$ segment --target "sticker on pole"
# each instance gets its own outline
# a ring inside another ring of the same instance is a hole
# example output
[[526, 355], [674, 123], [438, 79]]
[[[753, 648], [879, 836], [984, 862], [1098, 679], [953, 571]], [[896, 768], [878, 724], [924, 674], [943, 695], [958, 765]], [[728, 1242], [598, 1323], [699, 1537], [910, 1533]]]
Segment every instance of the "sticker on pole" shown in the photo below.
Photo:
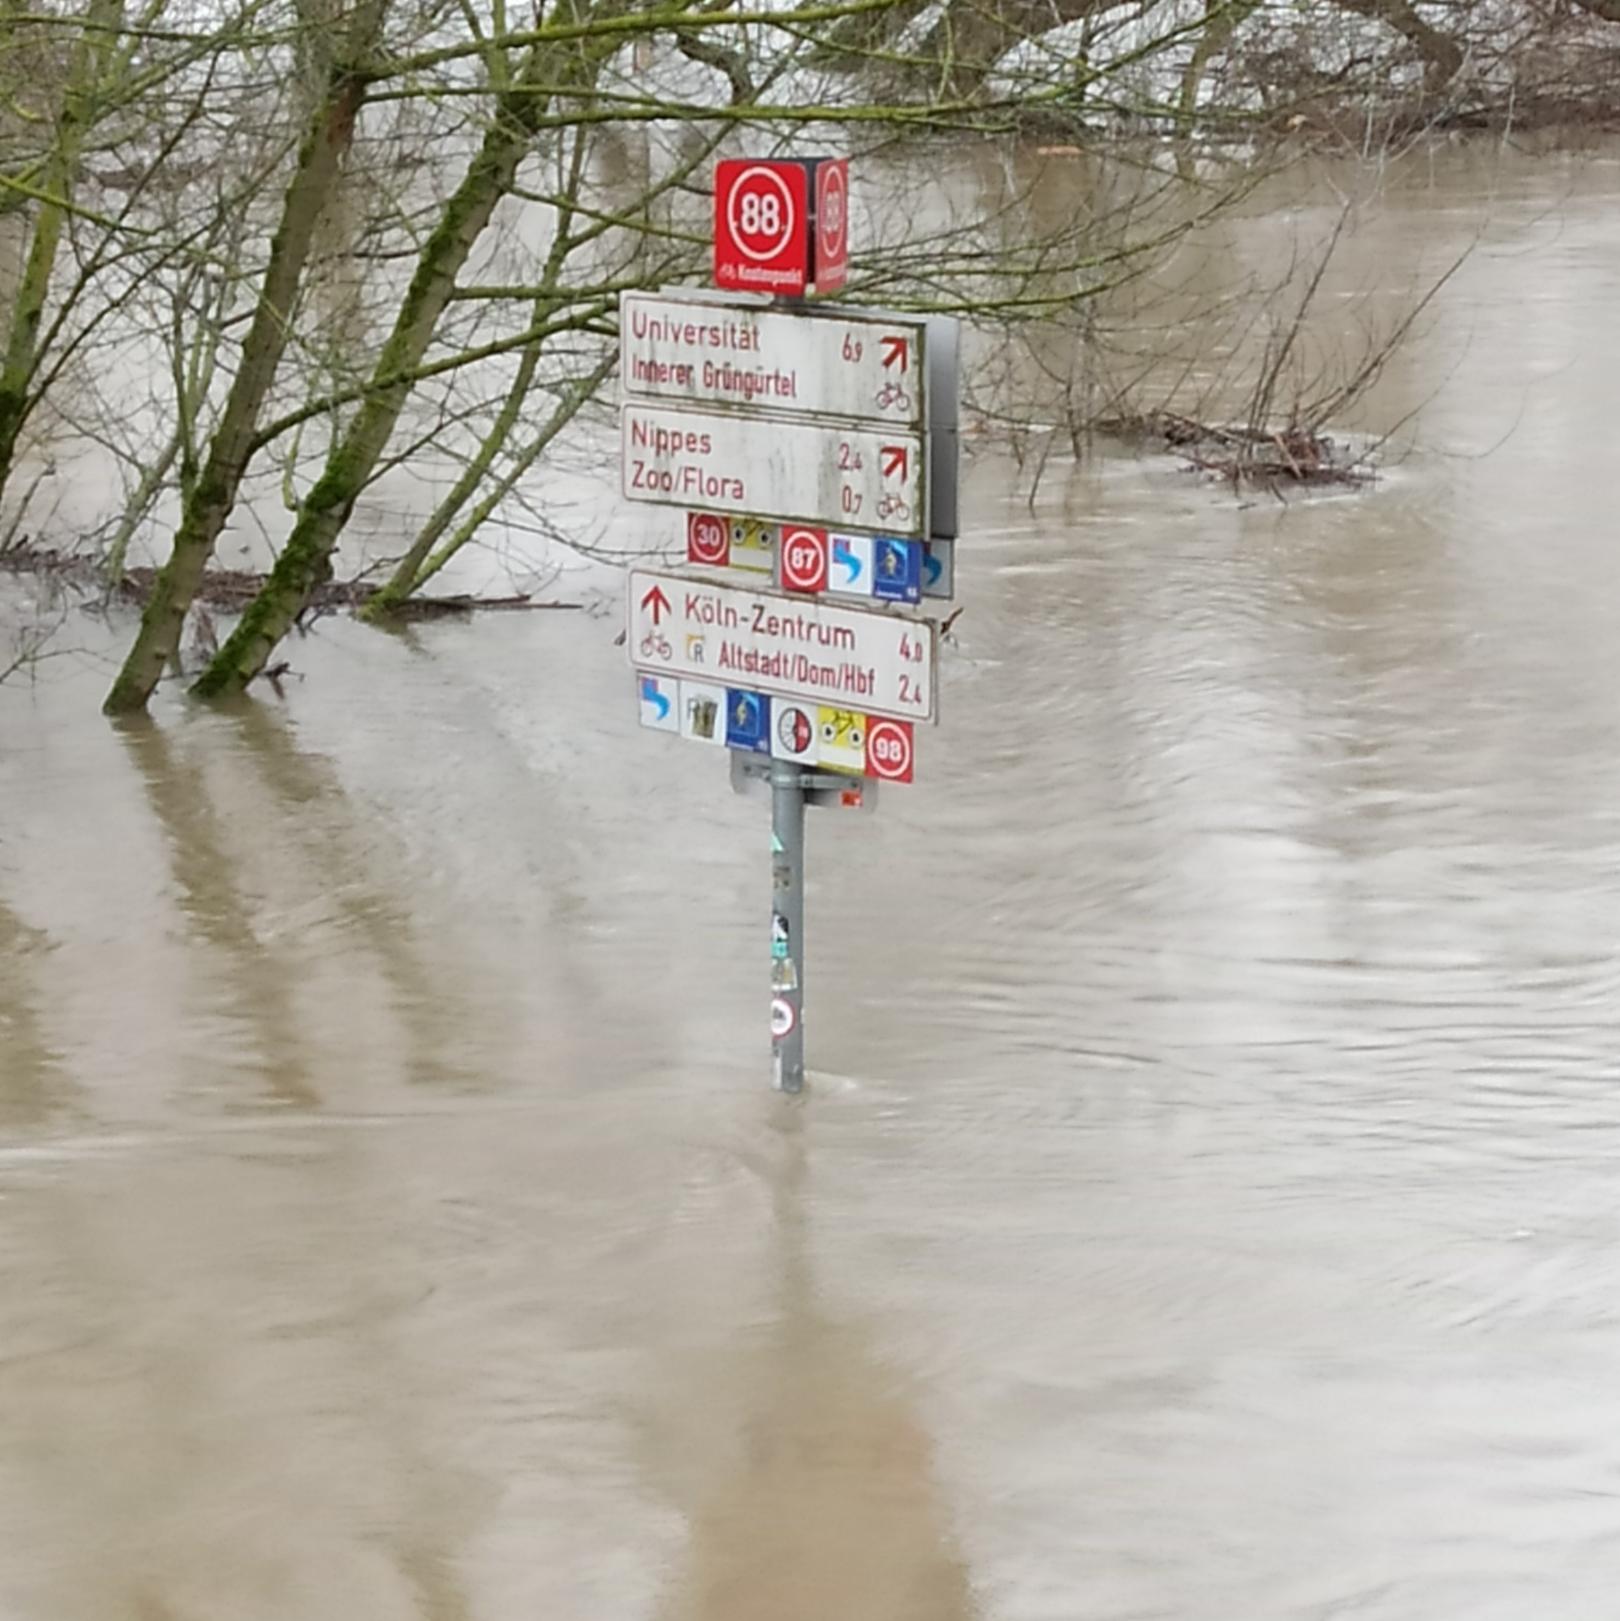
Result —
[[780, 996], [775, 996], [771, 1003], [771, 1032], [774, 1040], [780, 1040], [791, 1034], [795, 1027], [797, 1020], [796, 1012], [791, 1002]]
[[867, 775], [885, 781], [908, 783], [913, 780], [914, 760], [914, 735], [911, 723], [875, 718], [869, 721], [866, 740], [865, 770]]
[[825, 530], [800, 527], [788, 527], [783, 530], [781, 542], [781, 574], [784, 589], [813, 594], [826, 590], [828, 580], [828, 536]]

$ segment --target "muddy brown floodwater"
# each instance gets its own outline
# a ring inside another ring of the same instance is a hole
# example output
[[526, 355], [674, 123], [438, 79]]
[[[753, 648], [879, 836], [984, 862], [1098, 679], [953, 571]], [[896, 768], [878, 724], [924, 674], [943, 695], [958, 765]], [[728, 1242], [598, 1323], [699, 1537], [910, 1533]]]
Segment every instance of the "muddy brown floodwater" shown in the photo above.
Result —
[[812, 825], [811, 1092], [797, 1105], [767, 1090], [764, 810], [727, 793], [719, 754], [639, 733], [611, 617], [535, 614], [386, 638], [339, 620], [297, 645], [289, 697], [219, 714], [166, 701], [149, 727], [103, 723], [104, 643], [0, 694], [0, 1615], [6, 1621], [631, 1621], [1611, 1621], [1620, 1583], [1620, 472], [1620, 161], [1609, 151], [1496, 165], [1447, 154], [1399, 177], [1355, 234], [1352, 268], [1380, 286], [1491, 226], [1438, 312], [1379, 386], [1387, 418], [1427, 399], [1414, 444], [1371, 494], [1299, 504], [1232, 500], [1162, 463], [1105, 458], [1049, 474], [1030, 512], [989, 453], [970, 479], [960, 641], [918, 783], [868, 817]]

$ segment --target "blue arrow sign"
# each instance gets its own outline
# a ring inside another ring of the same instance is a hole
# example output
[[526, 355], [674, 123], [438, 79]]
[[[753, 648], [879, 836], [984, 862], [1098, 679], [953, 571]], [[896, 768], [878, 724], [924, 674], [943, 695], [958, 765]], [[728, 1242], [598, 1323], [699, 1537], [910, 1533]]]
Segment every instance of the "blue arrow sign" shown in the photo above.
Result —
[[923, 591], [925, 595], [938, 598], [951, 599], [955, 597], [954, 576], [954, 541], [937, 539], [923, 544]]
[[862, 570], [861, 562], [843, 540], [837, 540], [834, 545], [833, 562], [847, 570], [847, 578], [841, 582], [844, 587], [853, 587], [858, 580]]
[[655, 678], [643, 678], [641, 685], [641, 694], [643, 702], [655, 707], [657, 721], [661, 722], [667, 719], [671, 708], [671, 700], [659, 690], [659, 684]]
[[643, 673], [638, 679], [638, 692], [641, 724], [646, 728], [674, 733], [680, 730], [677, 707], [678, 685], [673, 679]]

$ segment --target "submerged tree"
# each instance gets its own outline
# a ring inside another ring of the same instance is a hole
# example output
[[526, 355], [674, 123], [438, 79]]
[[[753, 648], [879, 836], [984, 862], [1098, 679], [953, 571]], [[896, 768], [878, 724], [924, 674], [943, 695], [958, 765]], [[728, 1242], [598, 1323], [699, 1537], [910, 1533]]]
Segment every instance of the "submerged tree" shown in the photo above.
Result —
[[[1439, 33], [1476, 61], [1471, 5], [1416, 28], [1403, 8], [1372, 0], [1310, 0], [1287, 21], [1243, 3], [981, 0], [800, 0], [776, 10], [706, 0], [538, 0], [530, 10], [409, 0], [237, 0], [228, 11], [172, 0], [81, 0], [70, 11], [0, 0], [10, 29], [0, 43], [0, 414], [0, 499], [14, 528], [29, 508], [43, 464], [24, 453], [45, 429], [102, 445], [123, 469], [125, 496], [104, 530], [111, 573], [139, 546], [163, 562], [107, 709], [140, 709], [175, 659], [186, 617], [222, 539], [250, 522], [264, 527], [269, 576], [194, 684], [203, 696], [245, 687], [333, 572], [356, 515], [380, 514], [391, 481], [423, 475], [436, 484], [430, 515], [401, 536], [366, 613], [383, 620], [489, 529], [519, 518], [543, 525], [561, 459], [599, 440], [600, 403], [615, 366], [617, 299], [623, 288], [702, 278], [707, 234], [707, 174], [718, 152], [850, 149], [898, 194], [884, 211], [865, 198], [850, 297], [969, 314], [1003, 354], [1016, 335], [1073, 348], [1099, 294], [1133, 278], [1255, 183], [1256, 165], [1204, 163], [1195, 148], [1257, 119], [1296, 125], [1324, 80], [1278, 64], [1288, 49], [1327, 58], [1335, 27], [1361, 41], [1336, 86], [1349, 101], [1370, 91], [1385, 59], [1356, 30], [1414, 61], [1431, 102], [1461, 78]], [[1032, 129], [1079, 157], [1059, 184], [1025, 139]], [[945, 170], [973, 179], [960, 196], [943, 179]], [[127, 374], [154, 379], [132, 403]]]
[[179, 644], [182, 627], [216, 543], [234, 507], [254, 446], [260, 417], [293, 330], [294, 312], [318, 223], [332, 203], [365, 96], [388, 0], [362, 0], [347, 16], [327, 19], [309, 12], [300, 40], [324, 57], [309, 104], [293, 170], [260, 282], [256, 307], [236, 365], [234, 377], [200, 471], [184, 492], [182, 513], [169, 556], [144, 611], [138, 636], [105, 703], [109, 713], [143, 708]]
[[[413, 450], [453, 443], [463, 470], [401, 557], [368, 612], [379, 618], [434, 576], [533, 474], [570, 424], [591, 405], [613, 368], [617, 294], [625, 288], [689, 275], [701, 265], [707, 229], [703, 182], [714, 153], [743, 130], [780, 149], [830, 123], [886, 144], [944, 131], [1007, 134], [1021, 104], [1050, 96], [1048, 71], [966, 97], [947, 86], [874, 104], [847, 75], [809, 65], [831, 28], [882, 7], [870, 0], [751, 16], [717, 8], [636, 7], [614, 0], [565, 0], [522, 29], [478, 29], [391, 52], [378, 43], [390, 21], [376, 5], [356, 7], [307, 120], [246, 335], [230, 356], [234, 370], [203, 466], [186, 490], [169, 556], [107, 708], [141, 708], [177, 649], [184, 618], [253, 462], [282, 457], [293, 522], [264, 586], [194, 685], [209, 697], [251, 682], [333, 569], [333, 555], [366, 491]], [[865, 292], [943, 307], [1018, 310], [1076, 297], [1139, 249], [1130, 243], [1099, 256], [1085, 223], [1068, 219], [1009, 253], [1006, 224], [1015, 204], [998, 219], [919, 230], [913, 221], [865, 277]], [[320, 346], [314, 300], [299, 301], [315, 230], [346, 174], [369, 175], [366, 131], [413, 112], [439, 151], [353, 229], [354, 257], [383, 317], [375, 335], [350, 333], [316, 386], [310, 362]], [[513, 280], [474, 280], [467, 271], [520, 257], [523, 241], [534, 266]], [[327, 448], [311, 477], [304, 434], [323, 434]], [[289, 406], [266, 420], [266, 405], [279, 389]]]

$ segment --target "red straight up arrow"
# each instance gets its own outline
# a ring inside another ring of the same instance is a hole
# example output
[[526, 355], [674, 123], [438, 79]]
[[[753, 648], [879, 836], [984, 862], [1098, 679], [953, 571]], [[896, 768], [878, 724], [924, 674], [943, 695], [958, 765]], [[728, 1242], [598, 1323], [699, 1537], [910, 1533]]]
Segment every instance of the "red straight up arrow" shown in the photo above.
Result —
[[909, 452], [906, 446], [882, 446], [880, 452], [881, 471], [883, 476], [903, 478], [907, 476], [909, 465]]
[[670, 609], [670, 601], [656, 583], [641, 599], [640, 606], [645, 610], [650, 610], [655, 628], [661, 623], [662, 614]]
[[897, 368], [903, 372], [907, 370], [909, 362], [908, 349], [908, 341], [905, 336], [887, 335], [881, 338], [882, 358], [881, 362], [883, 369]]

